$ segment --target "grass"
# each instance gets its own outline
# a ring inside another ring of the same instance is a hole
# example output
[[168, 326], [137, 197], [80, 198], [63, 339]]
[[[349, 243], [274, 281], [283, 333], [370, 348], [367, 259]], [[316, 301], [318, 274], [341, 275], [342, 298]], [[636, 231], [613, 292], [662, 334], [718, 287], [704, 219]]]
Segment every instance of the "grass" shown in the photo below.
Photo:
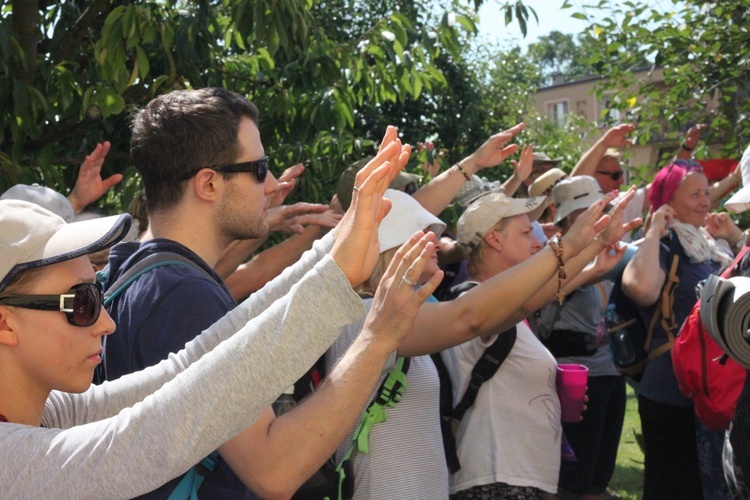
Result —
[[627, 389], [627, 401], [624, 422], [619, 446], [616, 466], [614, 474], [609, 487], [624, 499], [633, 500], [639, 499], [642, 495], [643, 467], [644, 456], [635, 436], [641, 432], [640, 420], [637, 408], [637, 399], [632, 388], [628, 384]]

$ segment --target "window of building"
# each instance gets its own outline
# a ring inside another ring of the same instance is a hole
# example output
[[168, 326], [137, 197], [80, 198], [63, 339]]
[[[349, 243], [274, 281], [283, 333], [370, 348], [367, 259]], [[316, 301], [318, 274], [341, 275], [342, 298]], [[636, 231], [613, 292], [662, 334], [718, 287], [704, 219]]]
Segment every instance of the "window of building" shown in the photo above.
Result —
[[560, 126], [566, 125], [567, 120], [567, 116], [569, 112], [568, 100], [553, 102], [547, 104], [548, 116], [552, 122]]

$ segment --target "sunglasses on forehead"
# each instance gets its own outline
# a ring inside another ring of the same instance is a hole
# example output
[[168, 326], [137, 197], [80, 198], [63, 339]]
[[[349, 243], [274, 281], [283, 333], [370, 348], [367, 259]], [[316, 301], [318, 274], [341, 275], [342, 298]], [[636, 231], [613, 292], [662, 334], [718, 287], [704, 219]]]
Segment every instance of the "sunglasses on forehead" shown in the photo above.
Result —
[[613, 181], [618, 181], [623, 177], [624, 173], [625, 172], [621, 170], [619, 171], [614, 172], [600, 171], [596, 171], [597, 174], [609, 176]]
[[23, 295], [8, 297], [0, 299], [0, 304], [28, 309], [65, 312], [68, 323], [76, 326], [85, 327], [91, 326], [98, 320], [103, 304], [103, 293], [100, 283], [82, 283], [74, 286], [65, 294], [57, 295]]
[[181, 180], [187, 180], [193, 177], [202, 170], [207, 168], [218, 172], [231, 173], [250, 173], [254, 174], [260, 183], [264, 183], [269, 170], [269, 156], [265, 156], [257, 160], [226, 165], [223, 166], [201, 167], [190, 172], [183, 176]]

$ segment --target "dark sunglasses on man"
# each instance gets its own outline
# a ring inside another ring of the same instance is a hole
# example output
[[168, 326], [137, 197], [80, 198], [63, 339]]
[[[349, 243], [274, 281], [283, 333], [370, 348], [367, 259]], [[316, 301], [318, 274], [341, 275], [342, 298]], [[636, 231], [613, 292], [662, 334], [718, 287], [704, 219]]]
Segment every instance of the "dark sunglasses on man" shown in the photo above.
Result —
[[66, 294], [54, 295], [22, 295], [0, 298], [0, 304], [27, 309], [64, 312], [69, 323], [76, 326], [85, 327], [93, 325], [99, 318], [104, 298], [101, 285], [97, 283], [83, 283], [73, 286]]
[[618, 181], [622, 178], [624, 174], [624, 173], [623, 169], [619, 171], [612, 172], [602, 171], [596, 171], [597, 174], [605, 175], [610, 177], [613, 181], [617, 182]]
[[187, 180], [193, 177], [202, 170], [207, 168], [218, 172], [229, 173], [250, 173], [254, 174], [260, 183], [264, 183], [269, 170], [269, 156], [265, 156], [257, 160], [226, 165], [222, 166], [200, 167], [188, 173], [182, 177], [182, 180]]

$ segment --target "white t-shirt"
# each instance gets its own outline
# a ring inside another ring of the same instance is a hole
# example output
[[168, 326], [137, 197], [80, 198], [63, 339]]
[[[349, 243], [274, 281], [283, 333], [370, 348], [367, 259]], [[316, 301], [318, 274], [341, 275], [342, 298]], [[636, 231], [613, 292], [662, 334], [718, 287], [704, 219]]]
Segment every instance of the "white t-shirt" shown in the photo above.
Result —
[[[394, 407], [388, 408], [386, 421], [375, 424], [371, 430], [369, 438], [369, 453], [365, 454], [354, 451], [352, 455], [355, 481], [354, 500], [383, 500], [402, 499], [427, 500], [444, 499], [448, 497], [448, 471], [443, 448], [439, 412], [439, 378], [434, 364], [429, 356], [416, 356], [411, 358], [409, 369], [407, 373], [407, 384], [401, 399]], [[328, 372], [349, 347], [361, 330], [363, 321], [359, 321], [341, 330], [341, 334], [326, 354], [326, 368]], [[341, 461], [349, 448], [352, 439], [351, 432], [336, 453], [337, 462]], [[395, 352], [386, 364], [381, 380], [395, 364]], [[365, 308], [369, 310], [373, 300], [364, 299]]]
[[[479, 485], [501, 482], [518, 486], [529, 486], [556, 494], [561, 454], [561, 422], [560, 406], [555, 384], [556, 362], [554, 358], [532, 332], [524, 321], [517, 325], [517, 338], [512, 350], [495, 375], [480, 388], [475, 404], [466, 413], [456, 433], [458, 455], [462, 468], [451, 477], [450, 490], [453, 493]], [[467, 388], [472, 368], [496, 336], [487, 343], [478, 338], [442, 352], [441, 355], [451, 375], [455, 406]]]

